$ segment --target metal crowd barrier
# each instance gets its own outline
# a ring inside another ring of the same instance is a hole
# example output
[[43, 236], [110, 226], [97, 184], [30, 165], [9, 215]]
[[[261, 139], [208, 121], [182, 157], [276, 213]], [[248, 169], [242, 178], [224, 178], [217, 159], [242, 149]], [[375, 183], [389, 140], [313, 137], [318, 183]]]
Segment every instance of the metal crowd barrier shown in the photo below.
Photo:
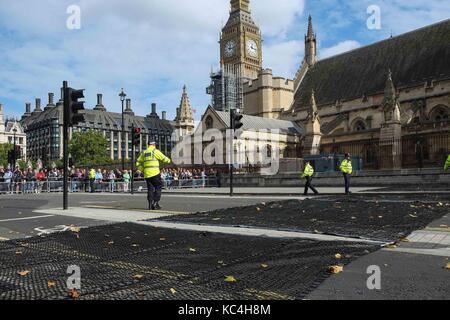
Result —
[[[0, 194], [21, 194], [44, 193], [57, 193], [63, 191], [63, 180], [50, 180], [40, 181], [0, 182]], [[131, 182], [127, 183], [120, 181], [94, 181], [94, 184], [89, 180], [68, 180], [68, 189], [70, 193], [131, 193]], [[192, 179], [181, 179], [177, 180], [169, 179], [163, 179], [163, 189], [167, 190], [174, 189], [184, 189], [217, 187], [218, 183], [215, 177]], [[147, 190], [147, 186], [144, 179], [134, 180], [134, 188], [135, 192], [143, 192]]]

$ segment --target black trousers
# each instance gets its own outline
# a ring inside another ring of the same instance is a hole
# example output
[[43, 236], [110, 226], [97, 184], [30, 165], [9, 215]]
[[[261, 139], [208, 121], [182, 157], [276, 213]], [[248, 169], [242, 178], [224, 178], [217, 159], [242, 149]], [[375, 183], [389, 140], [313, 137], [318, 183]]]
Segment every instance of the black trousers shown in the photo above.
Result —
[[318, 192], [312, 184], [312, 179], [314, 178], [310, 177], [306, 177], [305, 190], [304, 194], [307, 195], [310, 188], [315, 194], [318, 194]]
[[95, 179], [91, 179], [89, 180], [90, 192], [93, 193], [95, 192]]
[[345, 193], [348, 194], [349, 194], [350, 190], [350, 181], [351, 175], [346, 173], [344, 173], [345, 187]]
[[147, 197], [149, 205], [150, 206], [154, 203], [158, 203], [161, 199], [163, 183], [160, 175], [154, 177], [145, 179], [146, 181], [148, 191], [147, 192]]

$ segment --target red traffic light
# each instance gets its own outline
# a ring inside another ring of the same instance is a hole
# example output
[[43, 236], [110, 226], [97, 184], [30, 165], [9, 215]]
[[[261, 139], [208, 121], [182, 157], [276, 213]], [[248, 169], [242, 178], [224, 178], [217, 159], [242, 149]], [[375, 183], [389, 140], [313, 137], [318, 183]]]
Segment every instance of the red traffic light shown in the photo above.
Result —
[[134, 132], [136, 135], [140, 135], [141, 133], [141, 128], [136, 128], [135, 127]]

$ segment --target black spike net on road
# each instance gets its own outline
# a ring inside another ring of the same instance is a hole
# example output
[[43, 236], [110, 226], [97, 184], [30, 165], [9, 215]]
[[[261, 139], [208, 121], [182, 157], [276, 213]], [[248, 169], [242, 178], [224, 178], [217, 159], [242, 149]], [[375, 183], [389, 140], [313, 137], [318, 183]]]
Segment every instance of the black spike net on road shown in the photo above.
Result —
[[408, 235], [413, 231], [422, 229], [432, 222], [448, 213], [450, 209], [450, 201], [441, 202], [439, 197], [425, 197], [427, 201], [417, 201], [417, 196], [403, 196], [375, 197], [358, 195], [347, 198], [333, 196], [321, 199], [299, 201], [295, 200], [267, 203], [237, 208], [223, 209], [210, 212], [166, 217], [156, 220], [170, 222], [178, 222], [191, 224], [254, 227], [321, 233], [352, 237], [358, 237], [388, 242], [394, 242]]
[[[66, 269], [73, 264], [81, 269], [81, 287], [79, 299], [181, 299], [196, 300], [209, 299], [287, 299], [302, 299], [329, 276], [328, 270], [331, 265], [345, 265], [361, 256], [377, 250], [378, 246], [358, 243], [276, 239], [203, 233], [155, 228], [134, 224], [118, 224], [98, 227], [15, 241], [0, 242], [0, 299], [70, 299], [66, 283], [69, 276]], [[341, 254], [341, 259], [336, 258], [336, 254]]]

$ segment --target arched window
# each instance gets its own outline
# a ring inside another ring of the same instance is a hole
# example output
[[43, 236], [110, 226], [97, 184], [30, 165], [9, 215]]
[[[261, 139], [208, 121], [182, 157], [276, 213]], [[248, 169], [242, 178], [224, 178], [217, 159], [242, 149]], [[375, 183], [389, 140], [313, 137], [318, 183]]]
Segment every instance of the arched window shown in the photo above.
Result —
[[360, 120], [356, 122], [354, 126], [354, 131], [358, 132], [363, 131], [364, 131], [368, 128], [366, 128], [366, 124], [362, 121]]
[[431, 120], [436, 122], [449, 121], [450, 119], [450, 110], [448, 107], [444, 106], [438, 106], [432, 110], [430, 117]]
[[212, 129], [214, 124], [213, 118], [210, 116], [209, 115], [206, 119], [205, 123], [206, 127], [207, 130]]

